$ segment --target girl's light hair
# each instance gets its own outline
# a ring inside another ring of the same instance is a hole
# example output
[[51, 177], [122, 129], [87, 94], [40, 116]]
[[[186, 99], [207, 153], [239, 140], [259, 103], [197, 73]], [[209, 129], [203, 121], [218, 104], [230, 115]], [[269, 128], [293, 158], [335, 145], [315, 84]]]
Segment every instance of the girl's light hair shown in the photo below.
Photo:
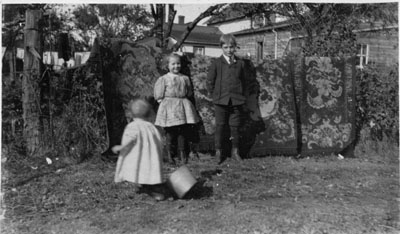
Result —
[[146, 119], [150, 117], [151, 113], [151, 105], [145, 100], [137, 98], [130, 101], [128, 105], [130, 112], [133, 118], [139, 118]]
[[229, 34], [223, 34], [220, 38], [220, 46], [225, 45], [223, 44], [232, 45], [236, 47], [237, 46], [237, 42], [235, 37], [233, 36], [235, 35]]
[[179, 59], [180, 62], [182, 59], [180, 55], [176, 53], [171, 53], [167, 55], [166, 55], [163, 60], [164, 63], [163, 66], [166, 71], [169, 71], [168, 67], [169, 61], [170, 63], [171, 58], [175, 58]]

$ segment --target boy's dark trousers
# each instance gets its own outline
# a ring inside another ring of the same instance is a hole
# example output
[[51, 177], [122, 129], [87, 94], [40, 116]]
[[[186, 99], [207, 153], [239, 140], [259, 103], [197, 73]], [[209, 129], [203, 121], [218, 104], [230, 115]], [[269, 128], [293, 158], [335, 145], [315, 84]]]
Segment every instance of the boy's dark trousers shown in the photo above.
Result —
[[[242, 118], [243, 109], [243, 105], [233, 105], [230, 103], [227, 105], [220, 105], [216, 104], [214, 105], [215, 109], [216, 133], [215, 131], [215, 146], [217, 151], [220, 150], [220, 151], [224, 149], [224, 145], [228, 142], [229, 138], [231, 140], [232, 148], [233, 150], [237, 151], [239, 146], [239, 128], [241, 124]], [[238, 155], [232, 155], [233, 158]], [[221, 157], [225, 157], [225, 155], [221, 155]], [[225, 133], [230, 132], [230, 135]], [[237, 154], [238, 152], [233, 153]]]

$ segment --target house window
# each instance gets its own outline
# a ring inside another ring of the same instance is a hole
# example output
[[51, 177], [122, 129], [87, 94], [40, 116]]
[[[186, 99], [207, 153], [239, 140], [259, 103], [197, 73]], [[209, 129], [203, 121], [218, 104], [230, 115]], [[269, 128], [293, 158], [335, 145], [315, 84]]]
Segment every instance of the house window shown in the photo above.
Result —
[[367, 44], [359, 44], [357, 50], [356, 62], [356, 66], [360, 68], [363, 68], [364, 65], [368, 64], [369, 54], [369, 45]]
[[197, 54], [199, 55], [203, 55], [205, 54], [205, 50], [204, 46], [194, 46], [193, 48], [193, 52], [196, 56]]
[[256, 55], [257, 61], [261, 61], [263, 58], [263, 41], [259, 41], [261, 42], [257, 42], [256, 46], [258, 47], [256, 49], [257, 53]]

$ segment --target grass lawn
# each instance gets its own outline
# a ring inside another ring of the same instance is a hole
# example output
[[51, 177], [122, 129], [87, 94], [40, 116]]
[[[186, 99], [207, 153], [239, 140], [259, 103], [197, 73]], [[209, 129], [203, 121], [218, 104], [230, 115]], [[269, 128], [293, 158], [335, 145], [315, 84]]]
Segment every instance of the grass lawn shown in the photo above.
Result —
[[[240, 163], [227, 160], [223, 165], [217, 165], [214, 158], [206, 154], [200, 154], [200, 160], [190, 160], [188, 166], [199, 182], [184, 200], [171, 198], [158, 203], [146, 194], [138, 193], [135, 185], [126, 182], [118, 184], [113, 183], [115, 163], [101, 161], [97, 156], [79, 164], [66, 166], [54, 158], [52, 164], [47, 164], [45, 159], [37, 159], [35, 163], [10, 157], [2, 162], [2, 209], [5, 213], [1, 222], [1, 233], [80, 233], [84, 234], [113, 233], [297, 233], [399, 233], [399, 155], [397, 147], [379, 149], [380, 155], [366, 148], [358, 147], [356, 151], [357, 157], [341, 159], [333, 155], [298, 159], [279, 156], [247, 159]], [[164, 165], [165, 175], [173, 172], [175, 168]]]

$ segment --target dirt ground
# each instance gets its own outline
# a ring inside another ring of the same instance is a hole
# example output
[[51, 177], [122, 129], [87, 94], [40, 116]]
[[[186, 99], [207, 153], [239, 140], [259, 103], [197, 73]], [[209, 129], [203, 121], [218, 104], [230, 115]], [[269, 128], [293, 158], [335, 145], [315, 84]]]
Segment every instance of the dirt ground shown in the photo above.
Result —
[[[171, 197], [164, 201], [158, 202], [146, 194], [138, 193], [136, 186], [126, 182], [118, 184], [113, 183], [114, 163], [103, 162], [97, 156], [80, 164], [60, 168], [55, 158], [51, 165], [44, 163], [33, 166], [26, 163], [16, 168], [17, 161], [9, 159], [2, 165], [2, 189], [3, 195], [2, 210], [7, 212], [1, 222], [1, 233], [80, 233], [84, 234], [113, 233], [271, 233], [302, 233], [306, 234], [325, 233], [399, 233], [399, 165], [398, 151], [379, 155], [369, 152], [359, 152], [362, 156], [341, 159], [334, 155], [305, 158], [299, 158], [279, 156], [247, 159], [240, 163], [229, 160], [218, 166], [215, 159], [208, 154], [201, 154], [199, 159], [190, 160], [188, 166], [198, 182], [184, 199], [178, 199]], [[165, 165], [165, 176], [172, 172], [177, 168]]]

